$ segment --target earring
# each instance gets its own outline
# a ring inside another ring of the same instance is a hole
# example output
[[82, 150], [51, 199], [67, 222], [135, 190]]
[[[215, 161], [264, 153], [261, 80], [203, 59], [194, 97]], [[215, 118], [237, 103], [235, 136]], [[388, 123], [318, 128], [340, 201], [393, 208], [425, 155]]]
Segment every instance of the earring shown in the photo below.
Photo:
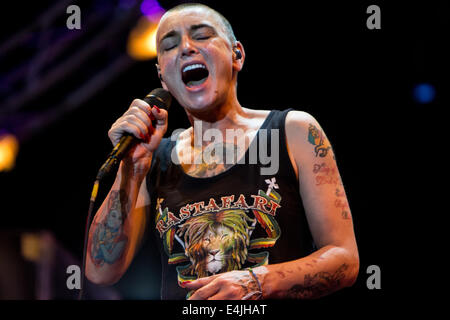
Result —
[[236, 56], [235, 59], [238, 60], [242, 58], [242, 54], [240, 50], [236, 48], [235, 47], [234, 52]]

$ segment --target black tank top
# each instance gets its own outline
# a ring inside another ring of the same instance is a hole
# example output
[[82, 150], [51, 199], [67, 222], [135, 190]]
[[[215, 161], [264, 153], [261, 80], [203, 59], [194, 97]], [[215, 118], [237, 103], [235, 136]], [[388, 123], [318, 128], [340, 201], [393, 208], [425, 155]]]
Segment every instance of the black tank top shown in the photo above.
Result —
[[[241, 161], [216, 176], [203, 178], [195, 178], [185, 173], [180, 165], [171, 161], [171, 154], [176, 142], [165, 137], [154, 154], [150, 171], [147, 177], [147, 187], [150, 193], [152, 210], [151, 227], [155, 234], [161, 255], [162, 269], [161, 299], [185, 299], [190, 293], [178, 285], [184, 281], [228, 271], [268, 264], [275, 264], [300, 258], [310, 254], [315, 249], [307, 222], [299, 191], [299, 185], [287, 151], [285, 132], [285, 118], [290, 109], [282, 111], [272, 110], [267, 116]], [[276, 173], [269, 175], [261, 175], [261, 168], [271, 167], [263, 157], [252, 158], [255, 145], [259, 147], [267, 131], [266, 150], [270, 155], [271, 146], [278, 138], [279, 153], [279, 167]], [[278, 128], [278, 137], [275, 132]]]

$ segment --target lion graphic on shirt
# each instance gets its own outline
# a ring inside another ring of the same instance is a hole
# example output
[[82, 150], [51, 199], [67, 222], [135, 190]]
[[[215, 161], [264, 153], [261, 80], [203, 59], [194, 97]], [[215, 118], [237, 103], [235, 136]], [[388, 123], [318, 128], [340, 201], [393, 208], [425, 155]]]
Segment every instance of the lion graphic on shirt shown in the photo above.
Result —
[[178, 231], [179, 236], [184, 236], [185, 250], [185, 254], [190, 260], [191, 266], [182, 271], [184, 275], [192, 275], [196, 274], [199, 278], [219, 273], [240, 269], [247, 259], [249, 242], [249, 230], [255, 228], [248, 223], [253, 223], [255, 220], [248, 217], [244, 211], [237, 209], [205, 214], [191, 218], [182, 225]]

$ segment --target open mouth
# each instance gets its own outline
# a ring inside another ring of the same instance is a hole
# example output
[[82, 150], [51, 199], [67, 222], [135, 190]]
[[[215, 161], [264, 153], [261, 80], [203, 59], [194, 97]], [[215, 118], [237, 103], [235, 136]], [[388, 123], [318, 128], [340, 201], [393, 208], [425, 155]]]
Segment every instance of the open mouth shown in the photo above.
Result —
[[199, 85], [205, 82], [208, 77], [209, 73], [205, 65], [197, 63], [196, 64], [192, 64], [187, 66], [183, 68], [182, 73], [182, 80], [185, 84], [187, 87], [191, 87]]

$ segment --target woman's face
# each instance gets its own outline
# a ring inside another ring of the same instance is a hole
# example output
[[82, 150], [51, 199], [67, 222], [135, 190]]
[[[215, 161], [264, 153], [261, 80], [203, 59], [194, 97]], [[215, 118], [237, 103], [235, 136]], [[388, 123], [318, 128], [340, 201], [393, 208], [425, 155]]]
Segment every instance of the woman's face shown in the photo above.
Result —
[[237, 68], [237, 64], [233, 62], [232, 45], [226, 35], [225, 28], [217, 15], [210, 11], [202, 8], [186, 8], [179, 11], [172, 12], [165, 16], [160, 22], [157, 35], [158, 59], [160, 72], [163, 80], [163, 87], [170, 92], [187, 111], [196, 112], [208, 111], [217, 105], [225, 102], [234, 86], [233, 73]]

